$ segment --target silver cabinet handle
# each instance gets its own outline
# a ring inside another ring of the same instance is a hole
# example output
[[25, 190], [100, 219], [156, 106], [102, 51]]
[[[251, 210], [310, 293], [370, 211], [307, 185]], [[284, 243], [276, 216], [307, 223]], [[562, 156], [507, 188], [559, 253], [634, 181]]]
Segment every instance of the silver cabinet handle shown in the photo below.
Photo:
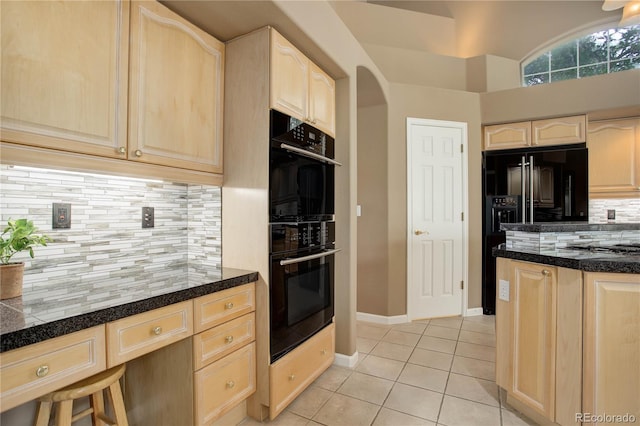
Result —
[[118, 153], [123, 155], [126, 154], [126, 148], [122, 146], [118, 148]]
[[428, 231], [416, 230], [415, 229], [414, 234], [418, 236], [419, 235], [420, 235], [424, 234], [429, 235], [429, 232]]
[[233, 302], [229, 302], [224, 305], [224, 309], [227, 310], [232, 309], [234, 306]]
[[231, 380], [229, 380], [228, 382], [227, 380], [226, 387], [230, 389], [234, 388], [235, 384], [235, 382]]
[[141, 157], [142, 155], [142, 151], [140, 150], [135, 150], [134, 155], [137, 157]]
[[324, 252], [306, 256], [295, 258], [284, 259], [279, 262], [281, 266], [284, 266], [292, 264], [299, 263], [304, 261], [311, 260], [328, 256], [336, 253], [342, 250], [340, 249], [335, 249], [333, 250], [328, 250]]
[[288, 378], [290, 380], [288, 381], [292, 381], [295, 380], [296, 376], [294, 374], [290, 374]]
[[155, 335], [160, 335], [162, 332], [162, 327], [158, 326], [157, 326], [152, 329], [152, 333]]
[[526, 189], [525, 172], [527, 163], [526, 162], [526, 157], [522, 155], [520, 164], [521, 170], [521, 201], [522, 223], [525, 224], [526, 222]]
[[550, 271], [549, 271], [545, 269], [546, 270], [542, 270], [542, 274], [545, 276], [549, 276], [551, 274]]
[[232, 343], [234, 339], [232, 335], [229, 335], [225, 337], [225, 343], [230, 344], [228, 343]]
[[534, 157], [530, 155], [529, 160], [529, 177], [530, 195], [529, 193], [530, 201], [530, 219], [529, 223], [532, 224], [534, 223]]

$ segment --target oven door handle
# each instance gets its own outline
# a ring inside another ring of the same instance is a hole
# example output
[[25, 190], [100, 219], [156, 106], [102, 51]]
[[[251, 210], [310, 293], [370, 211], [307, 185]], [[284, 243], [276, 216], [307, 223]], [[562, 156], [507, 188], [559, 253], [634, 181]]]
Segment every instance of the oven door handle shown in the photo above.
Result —
[[330, 250], [324, 252], [310, 255], [296, 258], [290, 258], [284, 259], [279, 262], [281, 266], [284, 266], [301, 262], [320, 258], [335, 254], [342, 249], [334, 249]]
[[307, 157], [322, 161], [338, 166], [342, 166], [341, 163], [327, 157], [290, 145], [283, 143], [281, 143], [280, 147], [288, 151], [294, 152]]

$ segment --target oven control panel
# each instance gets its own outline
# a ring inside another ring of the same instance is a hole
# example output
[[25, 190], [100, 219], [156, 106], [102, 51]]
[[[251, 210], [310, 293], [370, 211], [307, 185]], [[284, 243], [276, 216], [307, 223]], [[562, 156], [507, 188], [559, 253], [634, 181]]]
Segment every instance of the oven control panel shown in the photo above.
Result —
[[328, 248], [333, 246], [335, 242], [335, 222], [306, 222], [293, 224], [283, 223], [275, 223], [271, 224], [271, 253], [276, 253], [301, 250], [301, 249], [320, 248]]

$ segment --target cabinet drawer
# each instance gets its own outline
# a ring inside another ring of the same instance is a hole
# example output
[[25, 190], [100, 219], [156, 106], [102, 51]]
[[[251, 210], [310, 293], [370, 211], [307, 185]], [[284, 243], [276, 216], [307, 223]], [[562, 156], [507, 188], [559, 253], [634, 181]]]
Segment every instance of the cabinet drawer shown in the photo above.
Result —
[[240, 349], [195, 373], [195, 404], [196, 420], [198, 425], [208, 424], [227, 412], [256, 391], [256, 381], [255, 343], [251, 343]]
[[194, 301], [194, 327], [196, 333], [206, 330], [212, 327], [246, 314], [255, 310], [255, 284], [251, 283], [221, 291], [205, 296], [199, 298]]
[[194, 369], [197, 370], [229, 354], [238, 348], [246, 344], [255, 340], [255, 313], [251, 313], [235, 319], [195, 335], [193, 339]]
[[97, 373], [106, 369], [104, 348], [105, 340], [105, 328], [101, 325], [0, 354], [0, 383], [2, 407], [2, 411], [12, 408], [23, 403]]
[[151, 311], [118, 320], [107, 324], [107, 367], [112, 367], [180, 340], [193, 335], [192, 301], [186, 301], [181, 303], [171, 305]]
[[315, 379], [333, 363], [335, 348], [335, 324], [330, 324], [313, 337], [270, 366], [270, 419], [274, 418]]

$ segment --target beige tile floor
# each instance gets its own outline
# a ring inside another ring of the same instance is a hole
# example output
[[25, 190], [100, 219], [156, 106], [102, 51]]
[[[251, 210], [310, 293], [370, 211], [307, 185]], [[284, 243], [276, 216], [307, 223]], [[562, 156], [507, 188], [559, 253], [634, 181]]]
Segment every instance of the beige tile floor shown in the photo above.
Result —
[[[390, 326], [364, 322], [357, 322], [357, 349], [360, 355], [358, 363], [354, 369], [332, 366], [269, 425], [325, 425], [329, 426], [382, 425], [398, 426], [425, 425], [470, 426], [500, 426], [533, 425], [531, 421], [505, 405], [495, 382], [495, 331], [493, 315], [426, 320]], [[247, 418], [241, 426], [253, 426], [262, 424]]]

